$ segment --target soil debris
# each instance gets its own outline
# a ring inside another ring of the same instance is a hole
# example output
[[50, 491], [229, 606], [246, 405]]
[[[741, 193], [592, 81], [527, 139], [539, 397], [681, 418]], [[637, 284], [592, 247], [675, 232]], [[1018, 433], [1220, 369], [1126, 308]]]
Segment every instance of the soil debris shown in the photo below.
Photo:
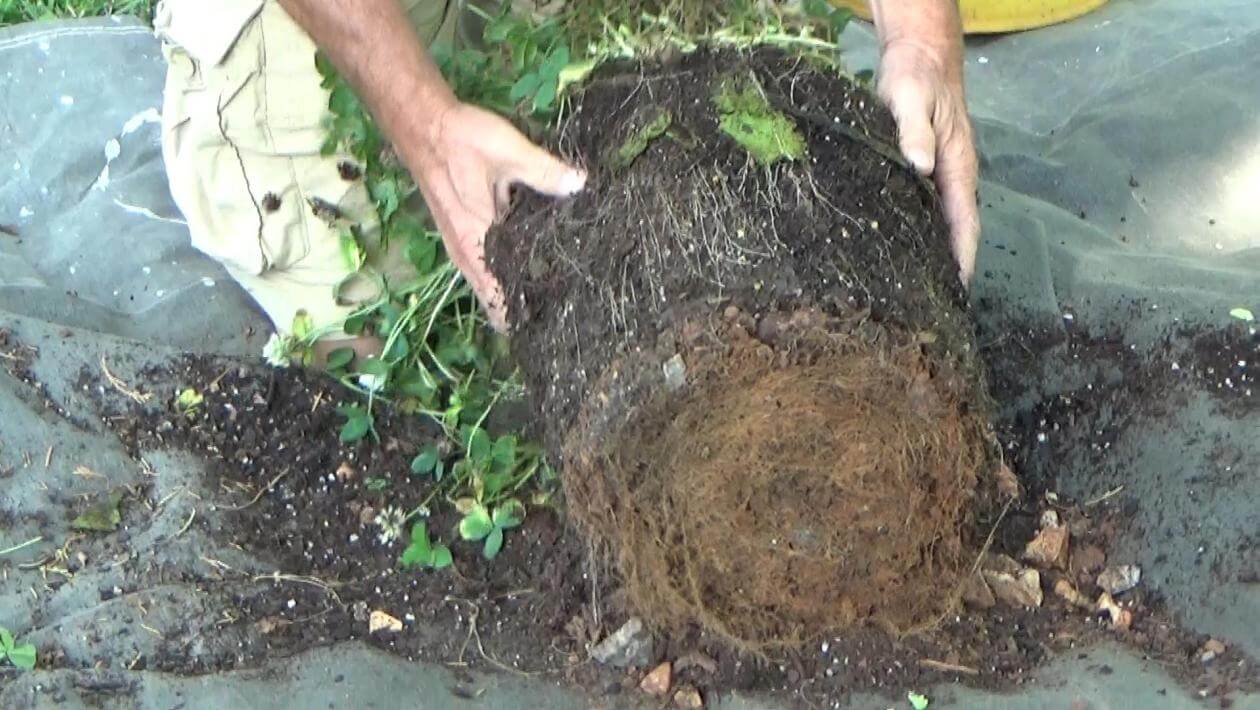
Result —
[[639, 617], [633, 617], [628, 620], [615, 632], [591, 649], [590, 655], [597, 662], [615, 667], [643, 667], [649, 664], [654, 641]]
[[1022, 496], [1022, 492], [1018, 479], [1014, 473], [1006, 463], [1002, 461], [997, 468], [995, 474], [996, 486], [999, 493], [1002, 497], [1013, 500], [1018, 500]]
[[355, 468], [347, 461], [343, 461], [337, 468], [334, 475], [338, 478], [337, 479], [343, 482], [349, 481], [357, 475]]
[[663, 696], [669, 691], [672, 681], [672, 664], [667, 661], [659, 664], [642, 679], [639, 686], [640, 690], [651, 696]]
[[1043, 527], [1027, 545], [1022, 558], [1038, 567], [1045, 569], [1051, 568], [1063, 570], [1067, 568], [1069, 555], [1069, 530], [1067, 526], [1059, 524], [1056, 519], [1055, 523]]
[[961, 593], [963, 602], [971, 609], [983, 610], [991, 608], [997, 603], [993, 591], [985, 580], [983, 573], [974, 573], [966, 576], [962, 584]]
[[1126, 631], [1131, 627], [1133, 620], [1133, 615], [1131, 611], [1120, 606], [1114, 599], [1110, 593], [1104, 591], [1099, 597], [1097, 607], [1100, 612], [1105, 612], [1109, 615], [1111, 628], [1118, 631]]
[[1135, 565], [1118, 565], [1104, 570], [1098, 577], [1096, 583], [1103, 590], [1113, 596], [1118, 596], [1134, 588], [1139, 584], [1141, 577], [1141, 569]]
[[1071, 552], [1070, 569], [1074, 577], [1079, 581], [1094, 580], [1098, 572], [1103, 569], [1106, 561], [1106, 553], [1096, 545], [1085, 545]]
[[1198, 656], [1199, 660], [1203, 663], [1209, 663], [1226, 652], [1226, 645], [1218, 639], [1211, 638], [1200, 648]]
[[681, 710], [698, 710], [704, 707], [703, 698], [700, 693], [695, 687], [689, 686], [683, 686], [676, 691], [673, 696], [673, 705]]
[[681, 656], [674, 661], [674, 671], [681, 672], [691, 668], [698, 668], [706, 673], [712, 674], [718, 672], [718, 667], [716, 661], [708, 655], [697, 651], [691, 651]]
[[369, 625], [369, 633], [375, 633], [383, 631], [394, 633], [402, 631], [403, 627], [402, 621], [381, 610], [373, 610], [370, 614], [368, 623]]
[[1079, 591], [1070, 581], [1064, 578], [1061, 578], [1055, 582], [1054, 590], [1055, 594], [1074, 606], [1087, 610], [1091, 610], [1095, 608], [1095, 604], [1086, 596]]
[[985, 578], [996, 600], [1015, 607], [1038, 607], [1042, 605], [1044, 599], [1041, 587], [1041, 580], [1039, 572], [1035, 569], [1027, 568], [1015, 573], [990, 570], [984, 570]]

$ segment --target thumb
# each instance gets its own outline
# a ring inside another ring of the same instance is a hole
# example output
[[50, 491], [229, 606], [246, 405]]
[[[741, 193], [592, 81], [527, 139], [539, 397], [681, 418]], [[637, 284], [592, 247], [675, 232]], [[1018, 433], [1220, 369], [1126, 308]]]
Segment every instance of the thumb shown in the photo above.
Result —
[[894, 75], [880, 85], [880, 94], [889, 107], [897, 124], [900, 151], [921, 175], [931, 175], [935, 169], [936, 159], [936, 133], [932, 123], [934, 103], [933, 94], [926, 83], [909, 77]]
[[535, 145], [523, 136], [519, 136], [518, 146], [510, 153], [513, 157], [507, 176], [510, 182], [522, 184], [540, 193], [555, 197], [568, 197], [576, 194], [584, 188], [587, 178], [585, 171], [566, 164], [547, 151]]

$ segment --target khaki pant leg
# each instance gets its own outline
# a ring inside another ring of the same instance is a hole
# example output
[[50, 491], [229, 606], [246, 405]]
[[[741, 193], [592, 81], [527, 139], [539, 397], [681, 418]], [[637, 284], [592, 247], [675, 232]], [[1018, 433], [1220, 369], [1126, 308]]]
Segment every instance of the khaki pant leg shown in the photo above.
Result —
[[[380, 296], [373, 279], [354, 279], [337, 295], [337, 290], [355, 272], [341, 252], [341, 233], [349, 223], [359, 224], [367, 238], [372, 266], [397, 278], [407, 270], [400, 249], [382, 255], [372, 246], [379, 231], [374, 207], [361, 180], [345, 180], [338, 164], [353, 161], [349, 155], [321, 156], [329, 96], [314, 65], [315, 45], [274, 0], [224, 0], [212, 4], [197, 0], [163, 0], [155, 22], [169, 66], [164, 98], [163, 151], [173, 196], [189, 224], [193, 245], [224, 264], [230, 275], [253, 297], [279, 330], [288, 331], [298, 311], [309, 313], [316, 328], [335, 328], [330, 337], [343, 337], [339, 324], [360, 303]], [[455, 20], [443, 10], [444, 0], [407, 0], [422, 40], [452, 32]], [[317, 204], [334, 205], [346, 219], [331, 225]]]

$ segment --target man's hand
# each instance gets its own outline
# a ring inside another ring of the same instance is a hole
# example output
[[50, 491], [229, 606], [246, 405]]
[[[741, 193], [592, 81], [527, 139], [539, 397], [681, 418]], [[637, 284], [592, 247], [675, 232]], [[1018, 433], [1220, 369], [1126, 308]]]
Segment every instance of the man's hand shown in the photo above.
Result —
[[978, 163], [963, 90], [961, 25], [956, 4], [951, 0], [877, 0], [873, 4], [882, 47], [878, 94], [888, 105], [898, 125], [900, 147], [904, 155], [923, 175], [932, 175], [938, 187], [951, 233], [952, 250], [958, 262], [963, 283], [968, 284], [973, 274], [980, 227], [977, 201]]
[[485, 265], [484, 242], [487, 229], [506, 212], [512, 184], [523, 184], [550, 195], [573, 195], [585, 185], [585, 173], [565, 165], [527, 140], [504, 119], [458, 101], [416, 36], [398, 0], [280, 0], [281, 5], [310, 35], [357, 90], [412, 173], [441, 231], [449, 256], [475, 290], [495, 328], [504, 329], [506, 310], [501, 288]]
[[434, 120], [427, 140], [398, 144], [398, 149], [415, 178], [442, 235], [449, 257], [469, 282], [487, 312], [492, 326], [502, 331], [506, 326], [506, 306], [500, 284], [489, 272], [485, 260], [485, 236], [489, 227], [505, 215], [510, 201], [510, 188], [517, 183], [557, 198], [572, 195], [584, 188], [586, 173], [565, 164], [532, 143], [505, 120], [480, 108], [456, 102], [445, 108]]

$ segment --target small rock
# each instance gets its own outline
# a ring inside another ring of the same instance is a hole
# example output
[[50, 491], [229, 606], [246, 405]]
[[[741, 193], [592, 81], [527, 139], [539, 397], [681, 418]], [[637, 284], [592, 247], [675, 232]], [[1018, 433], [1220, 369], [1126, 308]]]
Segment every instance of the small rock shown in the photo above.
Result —
[[402, 621], [381, 610], [373, 610], [369, 617], [369, 633], [375, 633], [379, 631], [385, 631], [393, 633], [401, 631], [403, 627]]
[[1044, 599], [1040, 584], [1040, 575], [1037, 570], [1029, 568], [1023, 570], [1016, 575], [1005, 572], [986, 570], [984, 574], [985, 580], [989, 585], [996, 599], [1010, 605], [1022, 607], [1040, 607]]
[[273, 633], [276, 629], [291, 623], [285, 620], [275, 616], [267, 616], [255, 621], [253, 625], [256, 630], [263, 635], [267, 635]]
[[1120, 565], [1105, 569], [1097, 578], [1097, 585], [1106, 592], [1114, 596], [1119, 595], [1134, 588], [1140, 582], [1141, 574], [1140, 568], [1135, 565]]
[[699, 668], [705, 672], [711, 674], [716, 673], [718, 668], [715, 660], [706, 654], [698, 651], [692, 651], [678, 658], [674, 663], [674, 670], [680, 672], [688, 668], [695, 667]]
[[1040, 531], [1027, 545], [1023, 554], [1024, 559], [1039, 567], [1050, 568], [1066, 569], [1068, 561], [1069, 547], [1069, 531], [1066, 526], [1058, 525], [1056, 516], [1056, 525], [1043, 527]]
[[688, 710], [698, 710], [704, 707], [703, 699], [698, 690], [690, 686], [684, 686], [674, 693], [673, 700], [675, 707]]
[[1062, 578], [1055, 583], [1054, 589], [1054, 593], [1073, 605], [1087, 610], [1094, 608], [1088, 597], [1079, 592], [1069, 580]]
[[1018, 500], [1021, 496], [1021, 491], [1018, 479], [1011, 469], [1004, 463], [998, 467], [996, 474], [996, 483], [999, 494], [1008, 499]]
[[1225, 652], [1226, 648], [1224, 643], [1214, 638], [1207, 641], [1200, 650], [1199, 654], [1199, 658], [1202, 663], [1208, 663], [1210, 662]]
[[676, 354], [663, 364], [663, 370], [666, 388], [671, 392], [679, 391], [686, 383], [686, 368], [681, 354]]
[[666, 694], [670, 688], [672, 677], [672, 664], [667, 661], [660, 664], [646, 675], [641, 681], [639, 686], [640, 690], [649, 695], [656, 696], [662, 696]]
[[989, 571], [1002, 572], [1013, 576], [1019, 574], [1023, 568], [1020, 564], [1010, 557], [1006, 555], [998, 553], [990, 553], [985, 556], [982, 565], [983, 569]]
[[1132, 614], [1129, 610], [1121, 608], [1115, 601], [1110, 593], [1104, 592], [1100, 596], [1097, 603], [1097, 609], [1108, 613], [1111, 620], [1111, 627], [1113, 630], [1124, 631], [1129, 629], [1132, 623]]
[[593, 659], [600, 663], [620, 668], [629, 667], [643, 667], [650, 663], [653, 643], [651, 636], [646, 630], [641, 620], [633, 616], [615, 632], [591, 649], [590, 654]]
[[347, 462], [343, 461], [334, 472], [337, 479], [343, 482], [353, 479], [356, 474], [355, 469]]
[[993, 607], [996, 602], [993, 592], [980, 574], [971, 574], [962, 581], [961, 592], [963, 602], [970, 608], [980, 610], [985, 610]]
[[1074, 575], [1080, 580], [1087, 579], [1098, 571], [1102, 569], [1106, 561], [1105, 552], [1099, 547], [1095, 545], [1089, 545], [1082, 548], [1074, 550], [1071, 556], [1071, 568]]

